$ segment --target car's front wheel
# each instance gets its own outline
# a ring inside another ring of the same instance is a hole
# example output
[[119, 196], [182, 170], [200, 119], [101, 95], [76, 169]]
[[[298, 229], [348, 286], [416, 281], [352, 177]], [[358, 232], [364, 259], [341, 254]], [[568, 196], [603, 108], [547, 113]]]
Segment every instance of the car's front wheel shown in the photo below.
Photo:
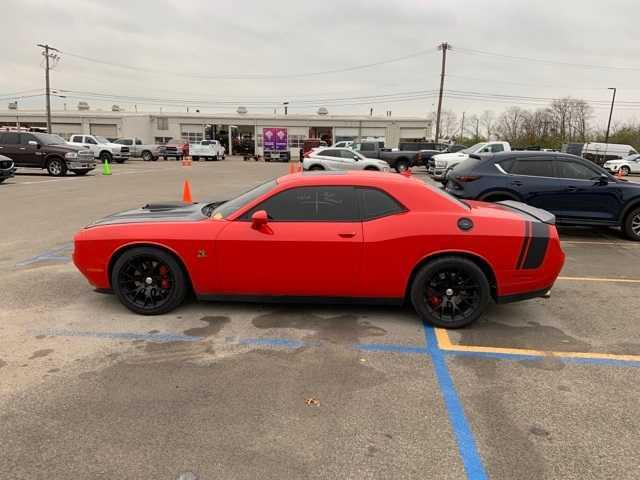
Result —
[[626, 217], [624, 222], [623, 227], [624, 232], [629, 239], [636, 241], [640, 241], [640, 207], [631, 211]]
[[49, 160], [46, 165], [47, 170], [49, 175], [54, 176], [65, 176], [67, 169], [66, 163], [60, 158], [54, 157]]
[[153, 154], [149, 151], [144, 151], [141, 156], [143, 161], [149, 161], [154, 160]]
[[629, 167], [627, 166], [621, 166], [620, 169], [621, 175], [626, 176], [628, 176], [631, 172]]
[[409, 167], [409, 163], [407, 160], [401, 159], [396, 162], [395, 169], [398, 173], [401, 173], [407, 171]]
[[485, 310], [490, 300], [490, 288], [488, 280], [480, 267], [467, 258], [448, 256], [436, 259], [424, 265], [418, 272], [413, 281], [410, 294], [413, 306], [422, 319], [438, 327], [447, 328], [458, 328], [466, 326], [477, 320]]
[[316, 171], [325, 170], [325, 168], [320, 165], [312, 165], [309, 169], [309, 170]]
[[138, 247], [126, 251], [116, 260], [111, 273], [111, 285], [120, 302], [133, 312], [145, 315], [155, 315], [167, 313], [178, 307], [184, 300], [187, 290], [187, 278], [180, 264], [172, 255], [160, 249], [151, 247]]

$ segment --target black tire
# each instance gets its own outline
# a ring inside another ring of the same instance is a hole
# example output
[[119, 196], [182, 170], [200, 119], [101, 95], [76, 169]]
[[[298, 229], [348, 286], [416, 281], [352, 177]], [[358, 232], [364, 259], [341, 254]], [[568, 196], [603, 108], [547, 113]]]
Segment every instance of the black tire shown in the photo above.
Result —
[[376, 167], [370, 166], [366, 167], [365, 166], [364, 170], [369, 171], [378, 171], [380, 170]]
[[195, 161], [199, 161], [200, 159], [200, 157], [198, 156], [192, 156], [192, 160]]
[[141, 157], [143, 161], [152, 161], [156, 160], [153, 155], [153, 154], [149, 151], [146, 150], [141, 153]]
[[323, 166], [319, 165], [313, 165], [308, 169], [311, 171], [316, 171], [325, 170], [325, 168]]
[[508, 194], [504, 193], [487, 193], [479, 198], [480, 201], [493, 202], [491, 203], [507, 200], [511, 200], [518, 201], [518, 199]]
[[637, 207], [628, 213], [625, 218], [623, 226], [623, 230], [626, 236], [631, 240], [636, 241], [640, 241], [640, 207]]
[[120, 302], [131, 311], [144, 315], [157, 315], [170, 312], [183, 303], [188, 287], [187, 278], [181, 266], [174, 256], [160, 249], [152, 247], [136, 247], [125, 252], [118, 258], [113, 266], [111, 274], [111, 285]]
[[[484, 312], [490, 300], [491, 296], [489, 283], [483, 271], [472, 261], [466, 258], [454, 256], [446, 256], [434, 260], [421, 267], [413, 281], [410, 294], [412, 303], [416, 311], [424, 321], [441, 328], [460, 328], [469, 325], [478, 319]], [[456, 313], [455, 306], [464, 305], [466, 310]]]
[[6, 179], [7, 178], [0, 178], [0, 184], [4, 182]]
[[88, 172], [88, 170], [73, 170], [73, 172], [75, 175], [82, 176], [86, 175]]
[[46, 164], [46, 168], [50, 176], [55, 176], [60, 177], [65, 176], [67, 171], [67, 167], [65, 161], [58, 157], [53, 157], [48, 160]]
[[631, 172], [629, 167], [625, 165], [624, 165], [620, 167], [621, 174], [624, 176], [628, 176]]
[[106, 151], [102, 151], [99, 156], [99, 160], [103, 163], [105, 163], [105, 161], [108, 161], [110, 163], [114, 162], [113, 161], [113, 158], [111, 153]]
[[408, 169], [410, 165], [408, 160], [404, 159], [399, 159], [395, 164], [394, 168], [396, 172], [401, 173], [408, 170]]

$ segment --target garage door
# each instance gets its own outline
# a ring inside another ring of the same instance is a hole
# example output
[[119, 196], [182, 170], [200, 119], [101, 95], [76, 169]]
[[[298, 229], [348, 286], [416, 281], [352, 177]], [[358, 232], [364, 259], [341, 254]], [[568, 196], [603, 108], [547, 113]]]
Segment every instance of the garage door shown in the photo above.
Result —
[[52, 123], [52, 133], [59, 135], [66, 139], [67, 139], [73, 134], [82, 133], [82, 125], [78, 123], [68, 123], [66, 124]]
[[117, 129], [117, 125], [113, 124], [90, 124], [90, 132], [92, 135], [96, 135], [100, 136], [113, 138], [118, 137]]
[[386, 132], [386, 128], [382, 127], [383, 128], [373, 127], [363, 127], [362, 130], [362, 136], [367, 137], [367, 136], [376, 137], [384, 137]]
[[421, 139], [426, 137], [426, 128], [400, 128], [400, 139]]

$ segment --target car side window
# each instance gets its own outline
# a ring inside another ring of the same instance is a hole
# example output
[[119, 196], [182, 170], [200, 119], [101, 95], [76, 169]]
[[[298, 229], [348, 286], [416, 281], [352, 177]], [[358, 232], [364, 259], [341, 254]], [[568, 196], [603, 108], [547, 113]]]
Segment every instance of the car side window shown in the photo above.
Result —
[[339, 150], [341, 158], [346, 159], [353, 160], [355, 156], [356, 155], [352, 152], [347, 150]]
[[249, 220], [255, 211], [265, 210], [270, 220], [276, 222], [280, 221], [285, 222], [352, 221], [360, 221], [360, 215], [356, 189], [350, 186], [320, 186], [316, 187], [302, 187], [289, 189], [274, 195], [253, 208], [241, 218], [245, 220]]
[[361, 146], [360, 150], [363, 151], [374, 151], [375, 149], [375, 144], [373, 143], [362, 143]]
[[0, 143], [7, 145], [15, 145], [19, 144], [19, 134], [16, 132], [5, 132], [0, 138]]
[[140, 139], [136, 139], [135, 142], [136, 145], [142, 145], [142, 141]]
[[325, 150], [319, 153], [319, 155], [323, 156], [332, 157], [340, 157], [340, 152], [339, 150], [329, 149], [327, 150]]
[[504, 146], [501, 144], [495, 144], [490, 146], [490, 151], [494, 153], [504, 151]]
[[554, 177], [552, 161], [550, 159], [532, 158], [529, 159], [525, 158], [520, 158], [515, 160], [513, 167], [511, 169], [510, 173], [514, 175], [518, 175], [542, 177]]
[[562, 159], [556, 159], [555, 163], [556, 171], [556, 176], [559, 178], [590, 180], [599, 175], [596, 171], [592, 170], [586, 166], [574, 161]]
[[514, 159], [508, 159], [503, 161], [496, 164], [498, 166], [503, 170], [508, 173], [510, 173], [514, 163]]
[[92, 145], [96, 145], [97, 143], [94, 139], [90, 137], [86, 137], [85, 139], [85, 143], [92, 144]]
[[120, 141], [123, 145], [131, 146], [133, 143], [131, 139], [124, 139]]
[[76, 135], [77, 136], [72, 136], [70, 141], [73, 143], [82, 143], [82, 136], [78, 136]]
[[360, 188], [359, 191], [360, 192], [363, 212], [363, 220], [369, 220], [382, 217], [404, 212], [406, 210], [401, 204], [388, 194], [378, 189], [372, 188]]

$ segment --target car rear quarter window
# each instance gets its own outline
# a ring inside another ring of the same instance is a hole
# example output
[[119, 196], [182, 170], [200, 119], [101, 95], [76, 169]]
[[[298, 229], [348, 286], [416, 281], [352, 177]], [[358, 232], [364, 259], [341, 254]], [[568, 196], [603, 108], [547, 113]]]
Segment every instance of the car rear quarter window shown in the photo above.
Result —
[[521, 158], [515, 159], [514, 163], [510, 171], [511, 174], [518, 175], [544, 177], [554, 177], [553, 166], [551, 159], [539, 158]]
[[587, 180], [593, 179], [595, 177], [599, 176], [599, 173], [586, 166], [573, 160], [559, 158], [555, 160], [556, 176], [559, 178]]
[[16, 132], [8, 132], [0, 134], [0, 144], [11, 145], [15, 145], [19, 144], [19, 134]]
[[37, 139], [34, 135], [27, 133], [23, 133], [21, 134], [20, 135], [20, 143], [23, 145], [28, 145], [30, 140], [31, 141], [36, 141], [37, 143]]
[[360, 191], [362, 206], [362, 216], [364, 221], [404, 212], [406, 210], [401, 204], [388, 194], [378, 189], [370, 188], [361, 188]]
[[325, 149], [327, 150], [320, 151], [317, 155], [328, 157], [340, 157], [340, 150], [332, 149]]
[[255, 211], [265, 210], [271, 221], [309, 222], [328, 221], [360, 221], [360, 216], [356, 188], [349, 186], [320, 186], [316, 187], [302, 187], [289, 189], [274, 195], [250, 210], [243, 218], [248, 220]]

